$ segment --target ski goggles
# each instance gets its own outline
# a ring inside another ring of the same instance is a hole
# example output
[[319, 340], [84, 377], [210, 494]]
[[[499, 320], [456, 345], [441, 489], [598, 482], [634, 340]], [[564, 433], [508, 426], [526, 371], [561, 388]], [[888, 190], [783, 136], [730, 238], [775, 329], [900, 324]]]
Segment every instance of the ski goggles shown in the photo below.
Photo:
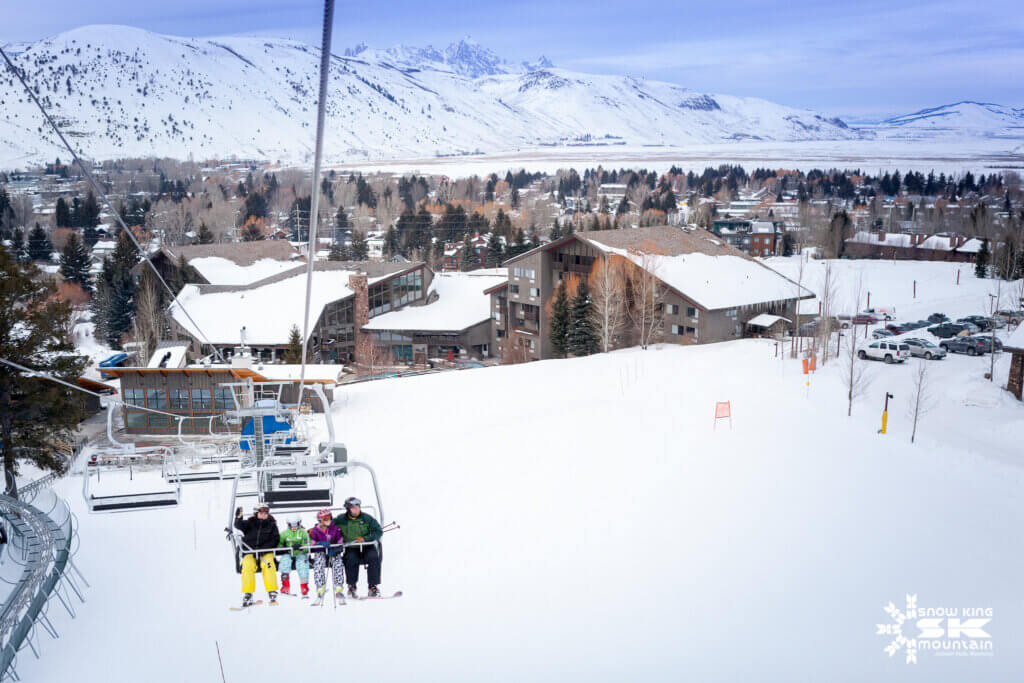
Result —
[[361, 500], [357, 498], [351, 498], [346, 501], [345, 505], [346, 509], [350, 509], [354, 507], [361, 507]]
[[265, 506], [260, 506], [256, 508], [256, 512], [259, 513], [269, 513], [269, 507], [264, 505]]

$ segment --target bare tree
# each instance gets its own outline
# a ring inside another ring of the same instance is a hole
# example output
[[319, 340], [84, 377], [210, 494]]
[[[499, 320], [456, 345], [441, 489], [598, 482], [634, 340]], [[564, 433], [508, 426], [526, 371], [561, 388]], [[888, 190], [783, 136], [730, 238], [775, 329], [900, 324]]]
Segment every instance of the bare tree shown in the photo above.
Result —
[[662, 330], [663, 322], [662, 302], [665, 292], [657, 276], [659, 256], [651, 244], [631, 253], [633, 262], [627, 272], [627, 281], [631, 299], [628, 311], [642, 348], [646, 349], [651, 342], [657, 339]]
[[606, 353], [614, 347], [622, 330], [625, 314], [625, 280], [621, 256], [607, 256], [596, 259], [588, 279], [592, 301], [591, 312], [594, 327], [598, 334], [601, 350]]
[[[859, 361], [861, 352], [858, 343], [858, 336], [855, 325], [845, 337], [846, 341], [843, 353], [844, 366], [843, 375], [844, 382], [847, 388], [848, 410], [848, 416], [852, 416], [852, 405], [854, 400], [865, 392], [870, 382], [866, 374], [866, 363]], [[855, 310], [860, 310], [862, 287], [862, 276], [859, 276], [854, 292]]]
[[832, 331], [832, 322], [838, 291], [838, 279], [831, 260], [826, 260], [819, 293], [819, 300], [821, 305], [820, 318], [820, 323], [817, 331], [821, 348], [821, 361], [823, 365], [828, 361], [830, 347], [829, 343]]
[[926, 359], [920, 359], [914, 369], [912, 377], [912, 387], [911, 402], [908, 407], [908, 415], [912, 420], [912, 427], [911, 444], [915, 441], [919, 418], [925, 414], [930, 408], [929, 381], [929, 375], [930, 361]]
[[132, 340], [139, 344], [139, 363], [145, 363], [152, 356], [161, 338], [163, 323], [160, 301], [161, 298], [153, 277], [145, 275], [140, 279], [136, 297], [136, 314], [133, 326]]
[[798, 352], [798, 340], [801, 339], [800, 334], [801, 321], [800, 314], [800, 301], [799, 297], [803, 294], [803, 282], [805, 266], [805, 257], [803, 253], [799, 251], [798, 256], [798, 266], [796, 286], [796, 295], [798, 298], [794, 306], [795, 313], [794, 317], [795, 321], [795, 325], [794, 334], [791, 351], [791, 357], [796, 359]]

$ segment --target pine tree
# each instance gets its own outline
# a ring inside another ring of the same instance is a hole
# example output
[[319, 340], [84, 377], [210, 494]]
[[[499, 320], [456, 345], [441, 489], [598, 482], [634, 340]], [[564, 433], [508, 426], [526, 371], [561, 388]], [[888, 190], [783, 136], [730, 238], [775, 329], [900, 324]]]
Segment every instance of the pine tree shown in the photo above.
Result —
[[561, 239], [562, 235], [562, 231], [561, 227], [557, 218], [555, 218], [551, 229], [550, 240], [553, 242]]
[[338, 241], [343, 240], [348, 238], [352, 228], [346, 211], [344, 206], [340, 206], [335, 218], [335, 240]]
[[302, 340], [299, 329], [297, 325], [293, 325], [290, 330], [286, 349], [284, 351], [284, 359], [287, 364], [297, 364], [301, 363], [302, 347]]
[[495, 268], [500, 267], [503, 257], [503, 245], [500, 238], [496, 233], [492, 232], [488, 238], [486, 256], [486, 268]]
[[975, 266], [975, 273], [977, 278], [988, 278], [988, 267], [990, 259], [990, 253], [987, 239], [983, 239], [981, 246], [976, 255]]
[[361, 231], [353, 231], [351, 238], [350, 248], [352, 259], [356, 261], [363, 261], [367, 259], [368, 255], [368, 246], [365, 237]]
[[552, 349], [556, 355], [565, 357], [568, 350], [568, 335], [570, 323], [571, 310], [567, 292], [565, 278], [559, 284], [553, 304], [550, 322], [550, 333]]
[[[55, 297], [53, 285], [39, 285], [36, 267], [19, 265], [5, 250], [0, 249], [0, 339], [0, 357], [74, 384], [84, 371], [87, 359], [74, 353], [75, 347], [64, 333], [70, 326], [71, 306]], [[76, 392], [54, 382], [38, 377], [31, 377], [8, 366], [0, 366], [0, 455], [3, 459], [7, 495], [17, 497], [17, 476], [21, 463], [28, 462], [36, 467], [61, 473], [66, 471], [71, 463], [52, 448], [54, 440], [70, 440], [82, 413], [82, 403]]]
[[571, 302], [570, 326], [567, 335], [567, 351], [576, 356], [583, 356], [595, 353], [599, 350], [599, 339], [593, 325], [592, 312], [592, 301], [586, 280], [582, 279], [579, 284], [576, 295]]
[[394, 226], [390, 226], [385, 234], [384, 248], [387, 258], [391, 258], [400, 253], [400, 247], [398, 234]]
[[29, 260], [24, 237], [24, 233], [20, 227], [13, 230], [11, 250], [17, 260], [22, 261]]
[[87, 292], [92, 292], [92, 280], [90, 272], [90, 259], [89, 254], [79, 236], [77, 231], [73, 231], [67, 241], [61, 255], [60, 262], [60, 273], [65, 280], [76, 283]]
[[71, 227], [71, 216], [69, 208], [66, 201], [62, 197], [57, 199], [55, 210], [55, 224], [57, 228], [67, 227]]
[[52, 253], [52, 245], [46, 233], [38, 222], [30, 232], [28, 238], [28, 251], [30, 259], [37, 261], [49, 261]]
[[477, 255], [473, 243], [471, 234], [466, 234], [463, 239], [463, 245], [460, 256], [460, 270], [465, 271], [470, 271], [479, 267]]
[[347, 250], [344, 244], [337, 240], [333, 241], [328, 257], [328, 260], [337, 262], [350, 260], [347, 256]]
[[205, 221], [201, 221], [198, 237], [199, 244], [210, 244], [214, 242], [214, 236], [212, 232], [205, 223]]

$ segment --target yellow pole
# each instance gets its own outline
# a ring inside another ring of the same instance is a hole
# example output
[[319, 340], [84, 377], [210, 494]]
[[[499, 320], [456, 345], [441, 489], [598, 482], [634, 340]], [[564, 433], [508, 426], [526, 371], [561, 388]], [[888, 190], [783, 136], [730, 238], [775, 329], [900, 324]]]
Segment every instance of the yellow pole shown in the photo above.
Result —
[[886, 434], [888, 410], [884, 410], [882, 416], [882, 427], [880, 433], [882, 434]]

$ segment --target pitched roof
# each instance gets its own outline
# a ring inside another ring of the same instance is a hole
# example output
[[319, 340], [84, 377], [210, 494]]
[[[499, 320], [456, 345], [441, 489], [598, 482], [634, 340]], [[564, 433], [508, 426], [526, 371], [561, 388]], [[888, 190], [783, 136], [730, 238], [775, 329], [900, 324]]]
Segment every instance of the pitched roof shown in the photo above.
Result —
[[403, 330], [427, 332], [460, 332], [489, 319], [491, 302], [488, 291], [508, 281], [505, 269], [491, 269], [483, 273], [477, 271], [464, 273], [439, 273], [433, 277], [430, 290], [438, 295], [436, 300], [429, 304], [412, 306], [377, 316], [363, 326], [362, 330], [391, 331]]
[[240, 266], [249, 266], [263, 259], [270, 259], [282, 261], [289, 261], [299, 254], [287, 240], [259, 240], [250, 242], [219, 243], [169, 247], [162, 247], [161, 252], [176, 262], [182, 255], [189, 264], [195, 258], [214, 257], [226, 259]]

